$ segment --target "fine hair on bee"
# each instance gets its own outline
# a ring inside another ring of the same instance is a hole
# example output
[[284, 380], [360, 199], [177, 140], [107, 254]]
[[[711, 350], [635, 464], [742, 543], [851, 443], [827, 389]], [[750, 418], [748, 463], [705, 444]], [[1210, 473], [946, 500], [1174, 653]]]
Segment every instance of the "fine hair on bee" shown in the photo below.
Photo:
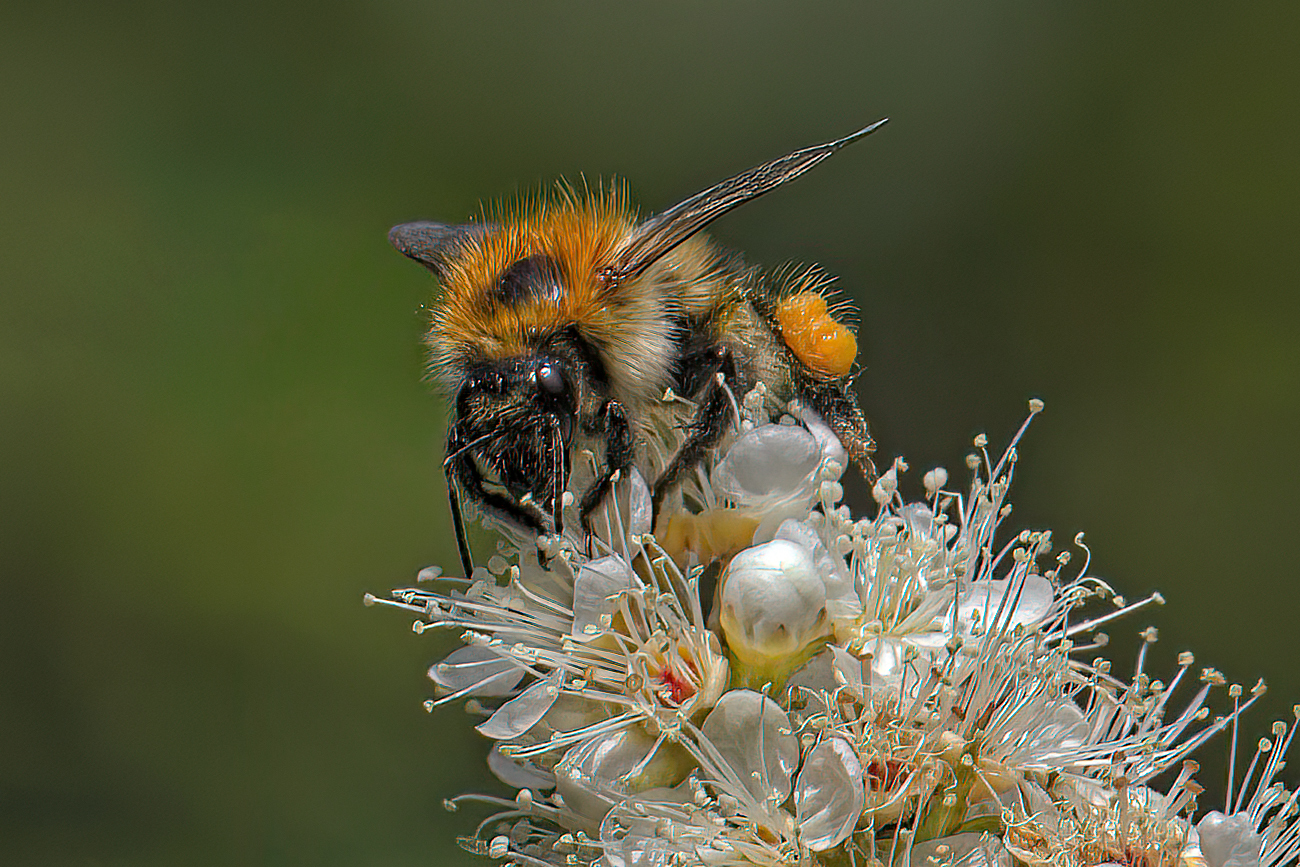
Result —
[[[583, 528], [618, 479], [635, 468], [651, 481], [653, 513], [737, 423], [736, 398], [762, 383], [774, 410], [796, 400], [821, 414], [869, 481], [875, 478], [874, 443], [851, 387], [858, 353], [847, 301], [827, 307], [828, 278], [815, 269], [763, 272], [713, 245], [700, 231], [719, 216], [797, 177], [845, 146], [881, 128], [883, 119], [839, 140], [803, 149], [736, 175], [644, 220], [638, 220], [622, 187], [538, 197], [475, 223], [414, 222], [395, 226], [388, 237], [397, 250], [428, 268], [441, 284], [442, 296], [432, 309], [429, 333], [430, 373], [454, 399], [444, 466], [458, 549], [467, 578], [474, 569], [461, 506], [468, 500], [485, 512], [540, 535], [564, 533], [564, 506], [575, 500]], [[676, 430], [670, 455], [655, 450], [665, 421]], [[576, 456], [593, 455], [589, 472], [575, 473]], [[584, 483], [567, 498], [571, 483], [581, 475]]]

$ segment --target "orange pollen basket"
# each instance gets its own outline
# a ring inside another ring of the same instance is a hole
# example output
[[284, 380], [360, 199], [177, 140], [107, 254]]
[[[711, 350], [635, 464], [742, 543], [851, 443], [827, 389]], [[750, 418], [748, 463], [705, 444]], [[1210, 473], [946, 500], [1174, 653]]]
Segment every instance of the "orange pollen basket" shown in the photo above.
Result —
[[855, 335], [846, 327], [833, 319], [828, 312], [825, 298], [817, 292], [806, 291], [788, 297], [779, 304], [776, 315], [785, 342], [804, 365], [817, 374], [828, 377], [844, 376], [850, 372], [857, 356], [857, 343]]

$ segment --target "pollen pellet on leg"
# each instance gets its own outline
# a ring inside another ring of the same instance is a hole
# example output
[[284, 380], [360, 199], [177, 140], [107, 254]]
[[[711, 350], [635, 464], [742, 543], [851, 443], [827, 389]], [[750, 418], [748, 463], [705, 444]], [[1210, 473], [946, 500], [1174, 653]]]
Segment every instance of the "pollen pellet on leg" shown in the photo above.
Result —
[[850, 372], [857, 356], [857, 342], [854, 333], [829, 315], [825, 298], [818, 293], [809, 291], [796, 294], [782, 301], [775, 313], [785, 342], [803, 364], [815, 373], [830, 377], [844, 376]]

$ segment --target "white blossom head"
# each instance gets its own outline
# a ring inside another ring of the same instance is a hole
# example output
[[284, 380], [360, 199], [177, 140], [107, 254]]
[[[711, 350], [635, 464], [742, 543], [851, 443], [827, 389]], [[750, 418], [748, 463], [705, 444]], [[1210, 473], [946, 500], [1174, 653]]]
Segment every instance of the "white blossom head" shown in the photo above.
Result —
[[[462, 702], [492, 746], [487, 764], [516, 796], [461, 796], [449, 805], [480, 802], [497, 810], [463, 846], [488, 857], [523, 865], [630, 867], [871, 865], [945, 867], [1283, 867], [1300, 858], [1300, 798], [1277, 781], [1296, 726], [1277, 724], [1222, 807], [1199, 818], [1193, 752], [1239, 719], [1263, 690], [1244, 691], [1184, 653], [1166, 678], [1146, 672], [1146, 650], [1159, 635], [1144, 629], [1136, 674], [1124, 680], [1098, 652], [1108, 643], [1101, 627], [1163, 601], [1158, 593], [1130, 604], [1089, 571], [1090, 555], [1081, 535], [1064, 551], [1046, 530], [1004, 534], [1021, 430], [996, 462], [977, 436], [969, 486], [957, 491], [942, 468], [925, 472], [911, 501], [907, 462], [897, 458], [874, 483], [866, 515], [844, 503], [846, 453], [825, 422], [805, 406], [775, 411], [761, 386], [739, 400], [740, 426], [655, 513], [648, 483], [673, 449], [673, 431], [648, 463], [621, 476], [585, 532], [571, 491], [564, 535], [536, 537], [504, 525], [497, 554], [464, 579], [422, 572], [422, 586], [396, 591], [386, 603], [416, 615], [416, 629], [454, 628], [467, 644], [428, 669], [435, 693], [427, 708]], [[1226, 686], [1231, 709], [1211, 710]]]

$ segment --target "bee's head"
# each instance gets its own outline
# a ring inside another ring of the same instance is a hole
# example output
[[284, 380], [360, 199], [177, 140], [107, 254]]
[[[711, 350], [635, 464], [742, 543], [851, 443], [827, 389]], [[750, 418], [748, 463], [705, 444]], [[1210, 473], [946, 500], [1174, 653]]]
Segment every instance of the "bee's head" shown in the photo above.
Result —
[[567, 485], [569, 469], [568, 454], [577, 412], [575, 373], [563, 359], [544, 355], [532, 355], [484, 362], [468, 370], [456, 398], [457, 417], [448, 438], [448, 455], [460, 454], [486, 482], [498, 485], [516, 502], [531, 500], [547, 514], [552, 514]]

